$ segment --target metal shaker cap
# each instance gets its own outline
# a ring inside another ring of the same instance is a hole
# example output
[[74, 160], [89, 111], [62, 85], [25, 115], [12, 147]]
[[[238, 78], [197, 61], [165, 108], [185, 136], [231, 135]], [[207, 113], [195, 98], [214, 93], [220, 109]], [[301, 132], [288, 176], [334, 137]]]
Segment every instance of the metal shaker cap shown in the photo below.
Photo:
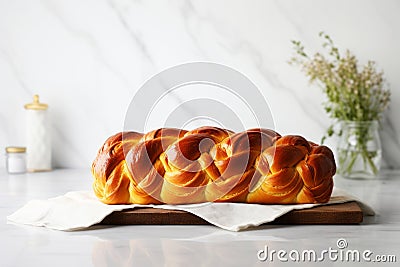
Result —
[[34, 95], [32, 103], [29, 103], [24, 105], [25, 109], [32, 110], [46, 110], [48, 107], [48, 105], [44, 103], [40, 103], [39, 100], [39, 95]]
[[6, 147], [6, 152], [9, 153], [24, 153], [26, 152], [26, 148], [24, 147]]

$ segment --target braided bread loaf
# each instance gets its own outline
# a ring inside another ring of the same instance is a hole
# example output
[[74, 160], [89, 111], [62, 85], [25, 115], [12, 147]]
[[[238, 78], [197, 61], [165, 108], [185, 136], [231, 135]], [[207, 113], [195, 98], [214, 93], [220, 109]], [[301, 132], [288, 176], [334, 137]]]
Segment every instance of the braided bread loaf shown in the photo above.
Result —
[[160, 204], [164, 203], [173, 204], [211, 202], [239, 202], [269, 204], [324, 203], [329, 200], [333, 186], [333, 179], [336, 169], [333, 153], [328, 147], [315, 144], [295, 135], [281, 136], [272, 130], [262, 129], [253, 129], [238, 133], [214, 127], [201, 127], [191, 131], [169, 128], [160, 129], [144, 134], [133, 132], [119, 133], [107, 139], [91, 166], [94, 179], [93, 187], [96, 195], [102, 202], [109, 204]]

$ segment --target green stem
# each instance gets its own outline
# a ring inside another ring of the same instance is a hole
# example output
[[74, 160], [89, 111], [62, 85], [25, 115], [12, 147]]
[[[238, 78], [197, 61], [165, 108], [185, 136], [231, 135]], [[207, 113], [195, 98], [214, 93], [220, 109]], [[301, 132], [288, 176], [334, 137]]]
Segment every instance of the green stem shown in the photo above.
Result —
[[378, 171], [377, 167], [376, 167], [374, 162], [373, 162], [371, 154], [370, 156], [368, 152], [366, 149], [363, 151], [364, 157], [365, 158], [366, 158], [372, 170], [375, 175], [379, 172]]
[[347, 174], [351, 174], [353, 167], [356, 161], [358, 154], [356, 150], [355, 152], [351, 152], [351, 156], [352, 155], [350, 163], [347, 165], [346, 172]]

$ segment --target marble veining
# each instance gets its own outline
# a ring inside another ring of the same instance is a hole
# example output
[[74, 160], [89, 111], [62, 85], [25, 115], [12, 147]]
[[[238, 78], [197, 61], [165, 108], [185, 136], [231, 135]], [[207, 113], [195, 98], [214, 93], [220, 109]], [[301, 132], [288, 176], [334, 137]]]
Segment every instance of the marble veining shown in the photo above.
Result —
[[[133, 96], [144, 82], [162, 70], [185, 62], [208, 61], [224, 64], [243, 73], [256, 84], [268, 101], [275, 119], [276, 130], [283, 134], [297, 133], [318, 142], [331, 122], [320, 105], [324, 98], [318, 87], [309, 85], [306, 79], [298, 69], [287, 64], [292, 52], [290, 40], [299, 38], [313, 52], [321, 47], [317, 32], [323, 30], [330, 34], [340, 48], [348, 48], [355, 52], [362, 62], [373, 58], [384, 71], [392, 90], [392, 102], [382, 126], [381, 135], [384, 152], [385, 166], [389, 168], [400, 168], [400, 123], [396, 115], [400, 113], [400, 78], [398, 74], [399, 64], [397, 57], [400, 44], [399, 19], [400, 4], [394, 0], [381, 1], [377, 0], [339, 0], [322, 2], [317, 0], [287, 1], [260, 0], [249, 3], [243, 0], [229, 1], [147, 1], [111, 0], [95, 1], [20, 0], [0, 2], [0, 86], [2, 94], [0, 101], [0, 150], [9, 145], [25, 145], [23, 104], [29, 102], [33, 94], [38, 93], [50, 106], [53, 130], [53, 151], [55, 167], [80, 167], [89, 166], [98, 148], [108, 136], [123, 129], [125, 113]], [[331, 138], [327, 144], [334, 149], [337, 141]]]

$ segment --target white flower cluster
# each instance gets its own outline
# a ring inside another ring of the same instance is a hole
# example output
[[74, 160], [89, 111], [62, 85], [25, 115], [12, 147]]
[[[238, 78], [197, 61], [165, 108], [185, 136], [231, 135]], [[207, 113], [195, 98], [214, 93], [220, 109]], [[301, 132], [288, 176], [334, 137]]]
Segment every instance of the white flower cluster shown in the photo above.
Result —
[[367, 121], [380, 120], [383, 112], [387, 107], [390, 101], [390, 91], [385, 88], [387, 85], [383, 77], [383, 72], [377, 71], [375, 62], [370, 61], [360, 69], [357, 58], [348, 49], [342, 56], [330, 37], [321, 31], [320, 36], [323, 40], [323, 46], [328, 52], [328, 56], [318, 53], [311, 57], [307, 55], [301, 42], [297, 41], [292, 41], [296, 53], [292, 58], [289, 63], [300, 66], [302, 70], [309, 78], [311, 82], [316, 82], [321, 85], [327, 97], [327, 101], [324, 103], [326, 112], [332, 117], [339, 120], [354, 121]]

